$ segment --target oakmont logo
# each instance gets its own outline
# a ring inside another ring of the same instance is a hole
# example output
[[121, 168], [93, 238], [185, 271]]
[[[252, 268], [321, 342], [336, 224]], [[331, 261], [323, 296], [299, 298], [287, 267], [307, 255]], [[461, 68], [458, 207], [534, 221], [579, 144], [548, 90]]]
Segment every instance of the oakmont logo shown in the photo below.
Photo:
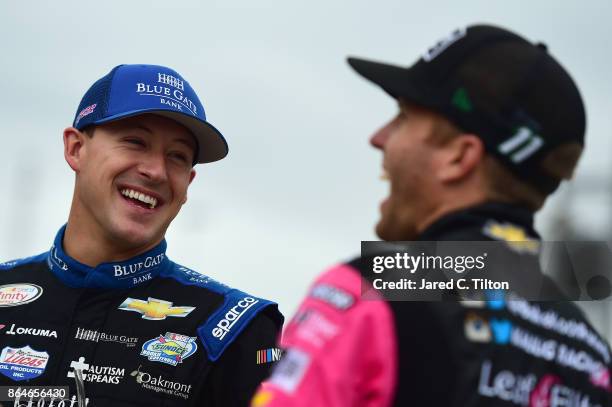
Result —
[[242, 300], [238, 301], [237, 305], [231, 308], [225, 315], [223, 319], [219, 321], [217, 325], [211, 332], [214, 337], [222, 340], [235, 324], [246, 312], [250, 308], [254, 305], [260, 301], [252, 297], [244, 297]]

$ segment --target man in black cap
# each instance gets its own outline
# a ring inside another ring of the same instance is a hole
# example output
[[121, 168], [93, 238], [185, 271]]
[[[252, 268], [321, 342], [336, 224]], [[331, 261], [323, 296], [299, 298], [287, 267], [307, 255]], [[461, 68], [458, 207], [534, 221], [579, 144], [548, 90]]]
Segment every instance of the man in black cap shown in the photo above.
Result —
[[[399, 102], [399, 114], [371, 137], [371, 144], [382, 151], [385, 177], [390, 181], [390, 195], [381, 205], [381, 216], [375, 232], [386, 241], [486, 241], [503, 246], [504, 261], [488, 265], [491, 273], [500, 268], [510, 281], [519, 274], [519, 282], [542, 281], [550, 300], [562, 298], [555, 286], [543, 277], [536, 266], [540, 239], [533, 227], [533, 215], [562, 181], [571, 177], [582, 150], [585, 128], [585, 112], [579, 92], [570, 76], [542, 44], [533, 44], [518, 35], [498, 27], [479, 25], [456, 31], [427, 51], [415, 64], [407, 68], [354, 58], [348, 62], [358, 73], [378, 85]], [[610, 348], [571, 302], [535, 302], [512, 291], [480, 290], [481, 296], [469, 301], [391, 301], [377, 275], [375, 257], [362, 257], [330, 269], [315, 282], [282, 338], [285, 355], [254, 399], [254, 406], [513, 406], [611, 406]], [[525, 281], [523, 264], [531, 267]]]
[[[0, 264], [0, 385], [17, 405], [56, 406], [246, 406], [258, 384], [267, 376], [270, 363], [257, 363], [257, 354], [272, 352], [283, 319], [274, 303], [232, 288], [170, 260], [166, 255], [165, 232], [186, 201], [188, 188], [195, 176], [194, 164], [217, 161], [225, 157], [229, 148], [220, 132], [207, 121], [202, 104], [189, 83], [173, 69], [155, 65], [119, 65], [93, 84], [83, 97], [72, 125], [64, 130], [64, 157], [76, 176], [72, 205], [67, 224], [60, 228], [49, 251], [33, 257]], [[40, 402], [41, 386], [68, 387], [69, 393], [56, 389]], [[25, 387], [25, 392], [15, 393], [16, 387]]]

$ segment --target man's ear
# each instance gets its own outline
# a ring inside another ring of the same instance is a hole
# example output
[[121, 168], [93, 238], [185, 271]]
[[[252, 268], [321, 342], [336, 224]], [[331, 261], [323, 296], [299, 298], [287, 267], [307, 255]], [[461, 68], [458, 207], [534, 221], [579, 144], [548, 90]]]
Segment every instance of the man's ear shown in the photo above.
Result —
[[77, 173], [78, 173], [82, 164], [83, 156], [83, 148], [85, 141], [85, 137], [88, 137], [84, 133], [73, 127], [68, 127], [63, 131], [64, 151], [64, 157], [69, 166]]
[[[189, 185], [192, 182], [196, 175], [196, 173], [195, 169], [192, 168], [190, 174]], [[187, 191], [183, 199], [182, 204], [185, 204], [187, 201]]]
[[484, 145], [481, 139], [477, 136], [473, 134], [467, 134], [463, 133], [455, 137], [442, 147], [443, 152], [441, 156], [437, 173], [439, 180], [443, 182], [453, 182], [465, 178], [483, 161], [485, 153]]

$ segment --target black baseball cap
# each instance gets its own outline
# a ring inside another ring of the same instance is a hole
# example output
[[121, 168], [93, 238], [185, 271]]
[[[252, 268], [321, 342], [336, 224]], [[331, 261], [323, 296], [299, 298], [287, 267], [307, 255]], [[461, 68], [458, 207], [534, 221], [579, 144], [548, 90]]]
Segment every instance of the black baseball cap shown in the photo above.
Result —
[[408, 101], [440, 113], [464, 131], [476, 134], [481, 138], [487, 151], [494, 155], [516, 175], [545, 193], [552, 193], [561, 181], [544, 172], [540, 165], [544, 156], [557, 146], [567, 143], [578, 143], [583, 146], [586, 123], [585, 110], [579, 90], [567, 71], [549, 54], [546, 46], [541, 43], [534, 44], [517, 34], [502, 28], [488, 25], [475, 25], [464, 29], [458, 29], [429, 49], [411, 66], [405, 67], [356, 58], [348, 58], [348, 62], [359, 74], [378, 85], [394, 98]]

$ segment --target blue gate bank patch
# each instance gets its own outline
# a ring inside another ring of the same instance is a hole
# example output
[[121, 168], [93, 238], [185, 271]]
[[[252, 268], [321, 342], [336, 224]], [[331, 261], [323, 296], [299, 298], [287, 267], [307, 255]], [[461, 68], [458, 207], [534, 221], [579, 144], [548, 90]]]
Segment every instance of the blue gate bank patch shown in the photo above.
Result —
[[197, 349], [196, 337], [191, 337], [174, 333], [168, 332], [165, 334], [147, 341], [143, 345], [140, 355], [147, 357], [149, 361], [166, 363], [175, 366], [195, 353]]
[[0, 373], [12, 380], [19, 381], [32, 379], [38, 377], [43, 374], [47, 365], [49, 358], [48, 352], [40, 352], [33, 349], [29, 346], [25, 346], [20, 348], [5, 347], [0, 354]]

